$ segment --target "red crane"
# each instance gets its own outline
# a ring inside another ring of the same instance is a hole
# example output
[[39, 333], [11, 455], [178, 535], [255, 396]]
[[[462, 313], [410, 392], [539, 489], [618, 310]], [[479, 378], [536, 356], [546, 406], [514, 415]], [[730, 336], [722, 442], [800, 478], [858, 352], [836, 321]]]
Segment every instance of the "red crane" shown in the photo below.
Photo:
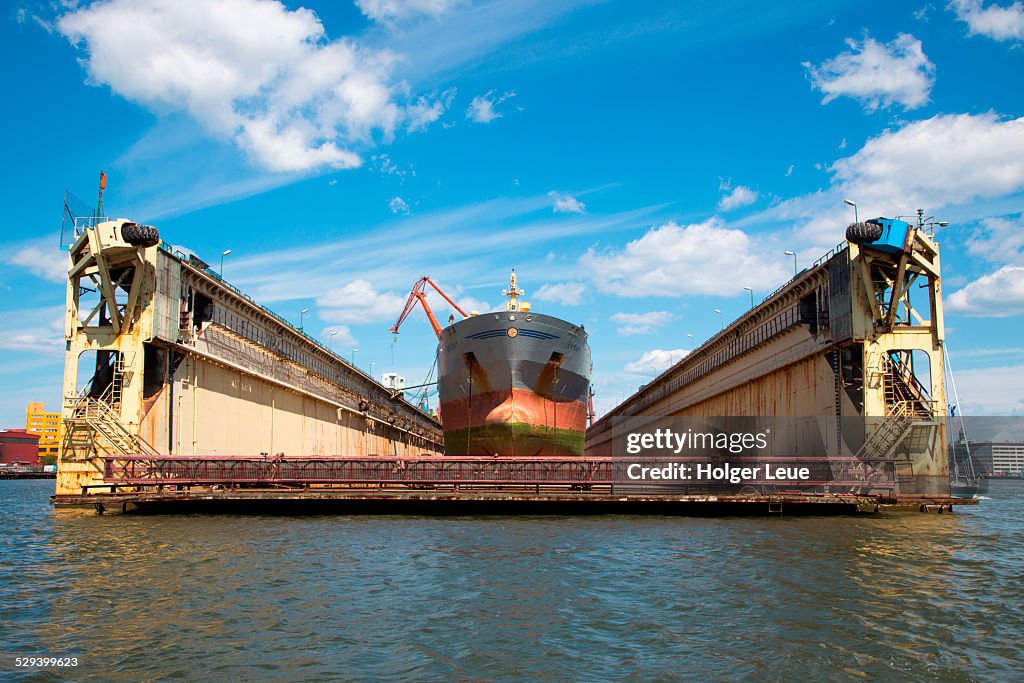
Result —
[[390, 331], [394, 334], [398, 334], [399, 328], [415, 306], [417, 300], [421, 304], [427, 316], [428, 320], [436, 335], [440, 340], [442, 328], [427, 302], [425, 287], [428, 283], [436, 291], [454, 308], [464, 317], [469, 316], [427, 276], [423, 276], [413, 286], [404, 308], [397, 321]]

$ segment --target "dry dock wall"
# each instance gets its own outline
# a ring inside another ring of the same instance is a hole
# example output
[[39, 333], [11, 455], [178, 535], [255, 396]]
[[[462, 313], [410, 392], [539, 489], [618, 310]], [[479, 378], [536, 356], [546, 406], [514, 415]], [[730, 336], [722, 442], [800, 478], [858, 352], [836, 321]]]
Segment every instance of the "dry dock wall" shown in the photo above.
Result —
[[68, 427], [59, 462], [57, 494], [77, 494], [102, 484], [102, 457], [135, 454], [313, 456], [348, 455], [418, 456], [443, 453], [440, 424], [305, 334], [226, 283], [202, 261], [164, 245], [142, 246], [127, 244], [121, 230], [131, 222], [120, 220], [83, 226], [69, 251], [63, 417]]
[[903, 251], [879, 249], [845, 242], [622, 403], [587, 430], [586, 456], [620, 456], [613, 441], [625, 419], [645, 417], [712, 418], [745, 417], [773, 418], [776, 425], [789, 426], [773, 440], [771, 456], [814, 453], [829, 458], [890, 458], [894, 494], [949, 496], [946, 438], [942, 300], [938, 245], [922, 230], [910, 229]]

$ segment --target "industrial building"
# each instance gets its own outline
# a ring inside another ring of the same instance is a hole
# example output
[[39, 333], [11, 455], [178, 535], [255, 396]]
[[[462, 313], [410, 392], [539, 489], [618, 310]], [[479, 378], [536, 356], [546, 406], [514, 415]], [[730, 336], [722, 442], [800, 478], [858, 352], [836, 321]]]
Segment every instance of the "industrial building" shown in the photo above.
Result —
[[24, 430], [5, 429], [0, 432], [0, 465], [18, 465], [33, 466], [38, 464], [39, 460], [38, 446], [39, 442], [39, 436]]
[[960, 441], [952, 445], [952, 456], [963, 469], [969, 453], [974, 468], [980, 476], [1001, 477], [1017, 477], [1024, 476], [1024, 442], [1018, 441], [995, 442], [991, 441], [967, 442]]
[[29, 402], [26, 409], [26, 426], [25, 431], [39, 435], [39, 458], [52, 458], [56, 461], [63, 436], [61, 412], [46, 412], [44, 403], [38, 402]]

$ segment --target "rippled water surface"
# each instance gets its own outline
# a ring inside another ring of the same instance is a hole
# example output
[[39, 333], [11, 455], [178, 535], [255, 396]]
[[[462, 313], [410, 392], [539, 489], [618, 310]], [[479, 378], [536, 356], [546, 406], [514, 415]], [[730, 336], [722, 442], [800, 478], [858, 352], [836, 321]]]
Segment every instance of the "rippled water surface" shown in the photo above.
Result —
[[[754, 680], [1020, 680], [1024, 677], [1022, 585], [1024, 578], [1024, 482], [995, 481], [983, 505], [951, 515], [907, 514], [852, 518], [490, 517], [436, 518], [425, 517], [111, 516], [49, 508], [53, 481], [1, 481], [0, 486], [0, 678], [123, 680], [503, 680], [510, 679], [607, 680], [739, 679]], [[78, 668], [17, 673], [13, 658], [20, 656], [78, 656]]]

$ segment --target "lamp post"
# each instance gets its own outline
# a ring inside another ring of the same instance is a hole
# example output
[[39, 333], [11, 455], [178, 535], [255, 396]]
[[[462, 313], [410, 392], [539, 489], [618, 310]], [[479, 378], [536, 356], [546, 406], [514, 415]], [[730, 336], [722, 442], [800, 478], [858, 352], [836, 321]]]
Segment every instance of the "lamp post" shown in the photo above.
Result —
[[333, 353], [334, 347], [333, 348], [334, 337], [338, 334], [337, 330], [330, 332], [330, 336], [329, 345], [331, 350]]
[[859, 222], [858, 211], [857, 204], [849, 199], [843, 199], [843, 203], [854, 208], [855, 214], [855, 222]]
[[753, 292], [751, 287], [744, 287], [743, 289], [749, 292], [750, 294], [750, 301], [751, 305], [750, 308], [752, 309], [754, 306], [754, 297]]
[[369, 365], [370, 370], [368, 371], [372, 379], [373, 376], [373, 368], [375, 364], [375, 362], [371, 362]]
[[227, 249], [222, 252], [220, 260], [220, 274], [222, 281], [224, 278], [223, 270], [224, 268], [224, 257], [232, 253], [232, 249]]
[[351, 360], [351, 364], [354, 368], [355, 366], [355, 355], [359, 350], [354, 348], [355, 349], [352, 349]]
[[798, 274], [797, 266], [797, 255], [795, 251], [785, 250], [785, 255], [793, 256], [794, 270], [794, 277]]
[[309, 308], [305, 308], [301, 310], [300, 315], [300, 322], [299, 331], [304, 332], [303, 319], [305, 314], [309, 312]]
[[714, 312], [720, 316], [721, 329], [724, 330], [724, 317], [722, 311], [719, 309], [714, 309]]
[[689, 338], [690, 342], [690, 349], [691, 353], [693, 352], [694, 348], [694, 336], [692, 333], [688, 333], [685, 335]]

